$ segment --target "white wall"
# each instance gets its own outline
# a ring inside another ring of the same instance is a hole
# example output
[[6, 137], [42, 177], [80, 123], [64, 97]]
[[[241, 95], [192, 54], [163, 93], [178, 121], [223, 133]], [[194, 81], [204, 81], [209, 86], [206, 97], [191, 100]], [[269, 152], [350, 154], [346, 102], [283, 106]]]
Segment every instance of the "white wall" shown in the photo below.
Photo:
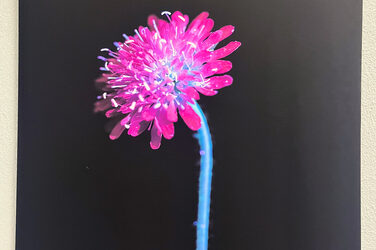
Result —
[[17, 0], [0, 0], [0, 250], [9, 250], [14, 249], [15, 223], [16, 167], [17, 110], [17, 78], [18, 36], [17, 32], [18, 28], [18, 4]]
[[362, 197], [361, 199], [362, 207], [361, 211], [362, 227], [362, 249], [367, 250], [372, 250], [376, 249], [376, 0], [363, 0], [363, 39], [362, 48], [363, 52], [362, 59], [362, 113], [361, 138], [362, 142], [361, 151], [361, 193]]

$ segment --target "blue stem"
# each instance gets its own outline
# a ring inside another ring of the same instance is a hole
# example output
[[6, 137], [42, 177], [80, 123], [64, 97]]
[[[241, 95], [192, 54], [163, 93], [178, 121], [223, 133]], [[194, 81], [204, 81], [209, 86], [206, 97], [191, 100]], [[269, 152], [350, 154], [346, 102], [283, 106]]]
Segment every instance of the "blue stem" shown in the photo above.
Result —
[[209, 226], [210, 206], [211, 185], [212, 175], [213, 161], [212, 152], [212, 145], [211, 136], [208, 124], [205, 116], [202, 110], [196, 102], [192, 107], [201, 119], [201, 127], [196, 135], [200, 146], [201, 164], [199, 182], [199, 201], [198, 208], [197, 231], [196, 250], [208, 250], [208, 245]]

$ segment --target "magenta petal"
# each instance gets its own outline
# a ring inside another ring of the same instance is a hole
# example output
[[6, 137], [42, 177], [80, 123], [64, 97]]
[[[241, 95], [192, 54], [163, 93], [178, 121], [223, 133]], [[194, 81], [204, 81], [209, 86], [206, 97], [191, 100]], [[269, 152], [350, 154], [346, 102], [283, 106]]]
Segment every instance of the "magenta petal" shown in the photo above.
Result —
[[95, 102], [94, 107], [94, 112], [98, 112], [103, 111], [111, 107], [111, 102], [107, 99], [103, 99], [105, 100], [102, 100]]
[[173, 122], [169, 121], [167, 115], [168, 117], [168, 114], [166, 109], [162, 108], [159, 113], [159, 114], [156, 119], [161, 131], [162, 131], [163, 136], [167, 139], [171, 139], [174, 135], [174, 129]]
[[146, 130], [150, 122], [146, 121], [141, 121], [137, 122], [132, 122], [128, 131], [128, 134], [134, 137], [138, 136], [139, 135]]
[[147, 121], [152, 121], [154, 119], [156, 114], [158, 110], [153, 107], [148, 107], [150, 108], [145, 108], [143, 112], [142, 113], [142, 117]]
[[171, 122], [167, 124], [162, 127], [162, 132], [163, 136], [167, 139], [172, 139], [174, 135], [174, 124]]
[[233, 78], [229, 75], [224, 75], [222, 76], [214, 76], [208, 79], [208, 80], [207, 84], [209, 88], [214, 89], [220, 89], [227, 86], [231, 85], [233, 81]]
[[235, 27], [231, 25], [228, 25], [223, 27], [219, 30], [222, 31], [220, 40], [222, 41], [223, 40], [228, 37], [234, 32], [235, 28]]
[[125, 129], [125, 127], [121, 125], [121, 122], [118, 122], [111, 131], [110, 136], [109, 134], [109, 138], [112, 140], [116, 140], [115, 139], [119, 138], [119, 137]]
[[129, 125], [129, 121], [131, 120], [132, 116], [133, 115], [129, 115], [127, 116], [121, 120], [120, 124], [123, 126], [125, 126]]
[[112, 117], [115, 113], [116, 115], [116, 109], [110, 109], [106, 111], [105, 116], [108, 118]]
[[172, 122], [176, 122], [178, 119], [175, 103], [174, 105], [174, 101], [171, 101], [166, 111], [167, 113], [167, 120], [171, 121]]
[[168, 38], [170, 33], [170, 24], [166, 21], [162, 19], [159, 19], [158, 22], [157, 27], [158, 25], [158, 29], [161, 35], [161, 37], [166, 38]]
[[213, 52], [205, 50], [201, 50], [201, 51], [194, 55], [194, 64], [195, 62], [194, 66], [203, 64], [203, 63], [208, 61], [211, 60]]
[[196, 90], [194, 89], [196, 88], [190, 87], [189, 87], [185, 89], [184, 92], [185, 93], [186, 93], [189, 98], [189, 99], [193, 99], [198, 100], [200, 99], [200, 97]]
[[158, 123], [157, 120], [155, 120], [151, 131], [151, 138], [150, 145], [153, 150], [154, 148], [154, 150], [159, 148], [161, 143], [162, 133], [157, 123]]
[[180, 28], [185, 28], [189, 21], [189, 20], [188, 16], [184, 16], [180, 11], [176, 11], [172, 14], [171, 18], [174, 23]]
[[150, 27], [150, 30], [153, 31], [154, 29], [154, 21], [157, 25], [158, 21], [158, 17], [154, 15], [150, 15], [148, 18], [147, 22], [149, 27]]
[[202, 12], [192, 21], [191, 25], [195, 24], [195, 22], [205, 20], [207, 17], [208, 19], [209, 13], [207, 12]]
[[185, 104], [184, 109], [179, 106], [179, 111], [180, 115], [189, 128], [195, 131], [199, 129], [201, 126], [201, 120], [200, 118], [191, 107], [192, 106], [186, 105]]
[[213, 32], [207, 39], [203, 41], [202, 49], [207, 50], [205, 49], [209, 49], [221, 41], [222, 33], [222, 31], [220, 30], [216, 30], [218, 31]]
[[189, 26], [188, 31], [194, 31], [194, 29], [197, 29], [198, 25], [209, 16], [209, 13], [207, 12], [203, 12], [201, 13], [193, 20]]
[[214, 20], [210, 18], [208, 18], [200, 25], [202, 25], [198, 30], [198, 34], [202, 39], [206, 38], [214, 26]]
[[208, 96], [212, 96], [217, 94], [218, 92], [214, 90], [201, 87], [196, 87], [197, 91], [198, 91], [202, 94]]
[[212, 60], [220, 59], [221, 58], [225, 57], [229, 55], [237, 49], [241, 44], [242, 43], [235, 41], [233, 41], [231, 42], [225, 46], [221, 48], [214, 51], [213, 52]]
[[217, 60], [215, 61], [206, 63], [203, 67], [202, 69], [202, 73], [204, 76], [205, 77], [211, 76], [215, 74], [222, 74], [228, 72], [232, 67], [232, 63], [229, 61], [221, 60]]

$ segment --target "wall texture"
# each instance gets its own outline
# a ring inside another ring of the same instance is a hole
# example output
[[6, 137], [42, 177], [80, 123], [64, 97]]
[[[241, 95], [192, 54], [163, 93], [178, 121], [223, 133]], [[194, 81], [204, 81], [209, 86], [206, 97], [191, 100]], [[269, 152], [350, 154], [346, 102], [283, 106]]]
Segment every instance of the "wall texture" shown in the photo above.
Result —
[[1, 133], [0, 138], [0, 249], [5, 250], [9, 250], [14, 249], [15, 223], [16, 165], [16, 161], [17, 121], [17, 82], [18, 68], [17, 64], [18, 50], [18, 32], [18, 2], [15, 0], [1, 0], [0, 3], [0, 92], [0, 129]]
[[[18, 4], [16, 0], [1, 0], [0, 5], [0, 89], [0, 128], [1, 132], [0, 141], [0, 249], [5, 250], [9, 250], [14, 249], [15, 221], [16, 158], [17, 124], [17, 59], [18, 55], [17, 51], [18, 9]], [[376, 170], [376, 88], [375, 84], [376, 80], [376, 2], [373, 0], [363, 0], [363, 49], [362, 72], [362, 182], [362, 249], [369, 250], [376, 248]]]
[[376, 11], [376, 2], [373, 0], [363, 0], [363, 28], [362, 82], [362, 113], [361, 138], [362, 142], [361, 153], [361, 184], [362, 222], [362, 249], [369, 250], [376, 248], [376, 172], [376, 97]]

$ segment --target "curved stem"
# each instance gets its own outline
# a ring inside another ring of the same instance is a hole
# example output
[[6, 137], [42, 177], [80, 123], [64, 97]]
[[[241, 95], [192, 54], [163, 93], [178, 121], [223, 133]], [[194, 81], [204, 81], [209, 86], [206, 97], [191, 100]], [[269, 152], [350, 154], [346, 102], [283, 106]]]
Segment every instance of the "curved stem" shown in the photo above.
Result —
[[211, 192], [212, 170], [213, 166], [212, 147], [212, 143], [211, 136], [208, 124], [205, 116], [202, 110], [196, 102], [192, 107], [201, 119], [201, 127], [196, 135], [196, 137], [198, 140], [200, 147], [201, 162], [199, 182], [199, 201], [198, 208], [197, 231], [196, 250], [208, 250], [209, 215], [210, 217], [210, 196]]

